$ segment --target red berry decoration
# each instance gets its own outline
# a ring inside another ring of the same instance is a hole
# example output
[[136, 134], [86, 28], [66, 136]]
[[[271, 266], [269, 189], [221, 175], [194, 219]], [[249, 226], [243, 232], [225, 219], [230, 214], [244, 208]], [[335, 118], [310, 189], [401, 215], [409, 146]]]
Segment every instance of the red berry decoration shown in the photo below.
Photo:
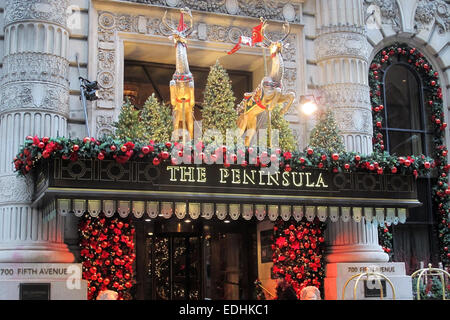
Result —
[[152, 162], [153, 162], [153, 165], [158, 166], [160, 164], [160, 160], [156, 157], [155, 157]]

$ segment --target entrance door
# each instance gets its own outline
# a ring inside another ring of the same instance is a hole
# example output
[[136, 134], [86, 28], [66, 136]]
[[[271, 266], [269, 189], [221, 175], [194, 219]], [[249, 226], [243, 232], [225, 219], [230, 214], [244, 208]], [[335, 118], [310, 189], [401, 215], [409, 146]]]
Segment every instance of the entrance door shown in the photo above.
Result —
[[197, 300], [202, 298], [201, 273], [202, 269], [201, 246], [201, 238], [197, 236], [177, 234], [152, 235], [147, 237], [146, 241], [147, 261], [147, 270], [148, 274], [146, 286], [146, 295], [148, 299], [161, 300]]

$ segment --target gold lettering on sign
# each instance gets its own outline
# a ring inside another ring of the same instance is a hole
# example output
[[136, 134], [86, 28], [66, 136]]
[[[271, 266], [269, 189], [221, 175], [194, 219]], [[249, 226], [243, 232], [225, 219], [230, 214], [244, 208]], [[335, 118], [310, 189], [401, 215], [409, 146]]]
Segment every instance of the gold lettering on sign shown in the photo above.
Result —
[[[295, 186], [300, 187], [303, 185], [303, 174], [305, 173], [301, 172], [298, 173], [294, 172], [293, 172], [293, 182]], [[296, 175], [299, 175], [300, 179], [299, 178], [299, 182], [296, 182]]]
[[311, 175], [311, 173], [307, 172], [309, 173], [305, 173], [306, 177], [306, 187], [313, 187], [315, 186], [314, 183], [315, 182], [311, 183], [310, 182], [309, 178]]
[[219, 169], [220, 171], [220, 183], [226, 183], [226, 179], [229, 177], [229, 173], [228, 169], [221, 168]]
[[316, 187], [320, 187], [321, 184], [323, 188], [324, 187], [326, 188], [329, 186], [327, 185], [326, 185], [323, 179], [322, 174], [323, 173], [320, 173], [316, 184]]
[[264, 173], [261, 169], [259, 172], [259, 181], [260, 181], [259, 185], [266, 185], [263, 181], [263, 177]]
[[180, 169], [180, 167], [174, 166], [167, 166], [167, 169], [170, 170], [170, 181], [177, 181], [176, 174]]
[[232, 169], [232, 183], [235, 184], [239, 184], [241, 183], [240, 176], [240, 170], [238, 169]]
[[289, 177], [289, 172], [285, 172], [287, 171], [283, 172], [282, 177], [283, 178], [282, 185], [285, 186], [289, 186], [290, 184], [288, 179]]
[[[279, 186], [279, 181], [278, 183], [279, 177], [279, 173], [275, 173], [277, 174], [272, 174], [268, 176], [268, 181], [267, 185], [274, 185], [271, 182], [271, 180], [277, 185]], [[276, 176], [276, 178], [273, 177]]]
[[248, 183], [247, 178], [251, 183], [253, 186], [255, 183], [255, 172], [256, 172], [255, 170], [251, 170], [251, 173], [252, 177], [249, 176], [246, 171], [244, 171], [243, 184], [249, 184], [249, 181]]
[[188, 167], [190, 168], [182, 167], [181, 168], [181, 176], [180, 181], [183, 182], [195, 182], [194, 175], [194, 167]]
[[206, 168], [202, 167], [198, 167], [197, 170], [198, 179], [197, 182], [205, 183], [206, 181]]

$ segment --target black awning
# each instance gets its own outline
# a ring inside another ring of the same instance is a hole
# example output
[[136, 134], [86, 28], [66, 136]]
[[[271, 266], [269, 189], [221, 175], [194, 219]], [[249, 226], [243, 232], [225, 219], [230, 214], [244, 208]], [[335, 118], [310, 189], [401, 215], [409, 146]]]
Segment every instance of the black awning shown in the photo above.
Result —
[[92, 214], [109, 207], [110, 214], [118, 213], [124, 216], [132, 212], [138, 217], [146, 214], [150, 217], [161, 215], [168, 218], [174, 214], [181, 219], [188, 215], [194, 218], [211, 216], [211, 212], [221, 218], [230, 217], [235, 220], [240, 216], [248, 220], [254, 215], [259, 219], [267, 217], [272, 220], [279, 216], [285, 219], [317, 216], [321, 220], [329, 218], [333, 220], [340, 216], [344, 221], [350, 217], [357, 221], [363, 217], [370, 221], [404, 222], [408, 208], [422, 205], [417, 199], [416, 185], [413, 176], [363, 173], [333, 173], [326, 170], [307, 170], [299, 172], [280, 171], [271, 175], [264, 174], [263, 168], [235, 166], [226, 167], [217, 165], [181, 165], [175, 166], [165, 165], [155, 166], [147, 162], [131, 161], [121, 164], [115, 161], [81, 160], [75, 162], [58, 159], [42, 165], [35, 178], [34, 207], [53, 208], [62, 214], [73, 211], [82, 215], [86, 210]]

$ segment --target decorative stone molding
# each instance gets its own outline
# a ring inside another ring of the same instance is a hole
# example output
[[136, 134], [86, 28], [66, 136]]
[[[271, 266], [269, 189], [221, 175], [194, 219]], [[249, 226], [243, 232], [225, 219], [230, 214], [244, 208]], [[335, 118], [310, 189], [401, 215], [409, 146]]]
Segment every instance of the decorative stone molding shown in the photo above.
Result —
[[53, 112], [67, 117], [69, 113], [69, 93], [68, 88], [50, 83], [41, 82], [39, 83], [12, 83], [1, 86], [0, 89], [1, 93], [0, 98], [0, 113], [29, 110], [34, 111], [42, 111]]
[[319, 61], [338, 56], [341, 57], [346, 56], [357, 57], [367, 62], [370, 52], [369, 45], [366, 39], [366, 36], [362, 34], [351, 32], [335, 32], [321, 35], [315, 42], [315, 49], [316, 59]]
[[69, 4], [69, 0], [48, 0], [44, 1], [40, 0], [7, 0], [4, 17], [5, 17], [4, 25], [6, 26], [12, 23], [29, 20], [37, 20], [54, 23], [65, 27], [67, 18], [67, 9]]
[[[418, 0], [417, 6], [415, 10], [413, 20], [414, 18], [414, 26], [417, 32], [424, 30], [429, 30], [436, 24], [440, 33], [450, 32], [450, 4], [444, 0]], [[409, 17], [402, 17], [402, 13], [396, 0], [364, 0], [366, 19], [373, 13], [380, 16], [375, 18], [380, 20], [381, 24], [392, 25], [393, 30], [397, 32], [401, 31], [401, 19], [409, 19]], [[409, 1], [402, 5], [410, 5]]]
[[6, 84], [10, 82], [21, 81], [29, 81], [50, 82], [54, 84], [59, 84], [68, 89], [69, 83], [68, 74], [69, 64], [68, 60], [59, 56], [50, 54], [34, 53], [17, 53], [6, 56], [3, 61], [4, 66], [2, 76], [0, 80], [2, 84]]
[[396, 0], [365, 0], [364, 2], [365, 6], [365, 10], [366, 18], [374, 12], [373, 14], [380, 14], [381, 24], [386, 24], [393, 25], [393, 29], [396, 31], [399, 31], [401, 26], [400, 17], [401, 17], [399, 8]]
[[300, 3], [293, 3], [288, 0], [272, 1], [274, 0], [124, 0], [130, 2], [140, 3], [171, 7], [188, 7], [193, 10], [234, 15], [246, 16], [258, 18], [262, 16], [268, 19], [284, 21], [285, 20], [292, 22], [300, 22], [301, 18], [299, 14], [300, 10]]
[[415, 14], [415, 28], [419, 31], [425, 29], [429, 30], [433, 23], [436, 24], [440, 33], [444, 33], [450, 31], [450, 6], [448, 1], [440, 0], [419, 0], [419, 2]]
[[323, 101], [326, 105], [333, 106], [337, 108], [345, 107], [346, 108], [353, 108], [366, 110], [371, 112], [370, 97], [370, 88], [365, 85], [354, 83], [341, 83], [337, 84], [334, 84], [323, 86], [323, 95], [324, 99]]

